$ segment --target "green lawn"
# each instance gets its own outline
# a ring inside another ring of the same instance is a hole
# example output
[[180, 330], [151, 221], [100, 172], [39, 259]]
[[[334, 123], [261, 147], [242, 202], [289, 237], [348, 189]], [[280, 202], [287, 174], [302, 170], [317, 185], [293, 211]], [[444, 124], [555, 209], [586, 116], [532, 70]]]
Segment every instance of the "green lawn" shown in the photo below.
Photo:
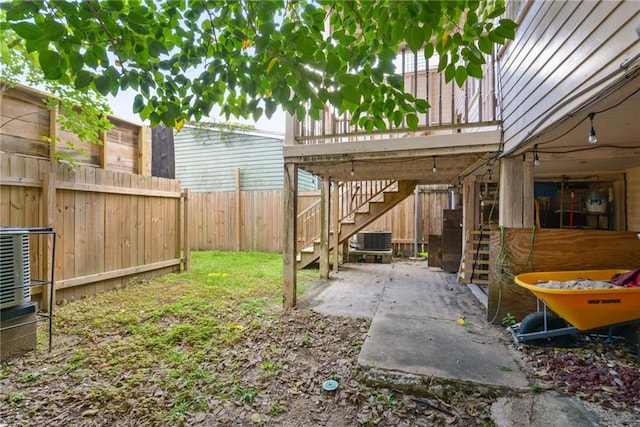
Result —
[[[40, 349], [20, 362], [29, 367], [34, 367], [34, 359], [41, 358], [44, 364], [38, 369], [30, 368], [19, 377], [20, 387], [0, 397], [0, 404], [20, 405], [26, 403], [29, 387], [50, 387], [52, 393], [63, 393], [58, 400], [85, 398], [96, 403], [113, 407], [126, 407], [129, 400], [134, 400], [138, 411], [146, 412], [153, 422], [173, 422], [184, 412], [206, 410], [208, 398], [251, 400], [258, 390], [245, 390], [241, 385], [241, 373], [232, 366], [224, 376], [217, 375], [210, 367], [227, 361], [232, 346], [267, 320], [282, 313], [282, 254], [250, 252], [212, 252], [192, 252], [191, 272], [172, 274], [147, 282], [135, 284], [56, 307], [54, 319], [54, 352], [50, 355], [44, 350], [46, 337], [40, 336]], [[16, 376], [15, 364], [2, 365], [0, 379]], [[318, 270], [306, 270], [299, 273], [299, 288], [306, 279], [317, 278]], [[48, 411], [47, 404], [39, 408], [28, 405], [31, 411]], [[70, 349], [65, 355], [59, 352], [60, 347]]]

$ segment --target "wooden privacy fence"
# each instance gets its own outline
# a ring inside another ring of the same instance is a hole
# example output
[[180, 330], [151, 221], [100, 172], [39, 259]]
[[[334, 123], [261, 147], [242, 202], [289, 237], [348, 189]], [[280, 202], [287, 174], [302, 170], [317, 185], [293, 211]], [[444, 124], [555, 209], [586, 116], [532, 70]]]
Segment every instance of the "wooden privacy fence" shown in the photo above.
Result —
[[[56, 232], [55, 286], [57, 291], [56, 301], [85, 296], [125, 284], [134, 278], [145, 279], [176, 271], [188, 261], [188, 249], [183, 259], [181, 254], [182, 240], [181, 214], [183, 207], [180, 183], [174, 180], [144, 176], [89, 167], [76, 170], [44, 160], [12, 155], [0, 155], [0, 225], [19, 227], [51, 226]], [[43, 275], [45, 267], [43, 261], [51, 242], [37, 242], [30, 252], [33, 270]], [[47, 300], [41, 297], [42, 290], [35, 288], [31, 293], [43, 302]]]
[[[282, 252], [283, 210], [283, 191], [237, 191], [189, 193], [189, 207], [188, 220], [184, 223], [189, 224], [188, 238], [191, 250], [253, 250], [269, 252]], [[415, 221], [415, 195], [406, 199], [382, 217], [367, 227], [367, 231], [392, 231], [394, 249], [410, 254], [413, 249]], [[442, 231], [442, 211], [447, 205], [448, 195], [446, 191], [425, 189], [418, 193], [418, 242], [422, 251], [426, 246], [429, 235], [440, 235]], [[299, 194], [298, 207], [299, 212], [320, 198], [318, 191]], [[304, 229], [297, 232], [303, 233]]]

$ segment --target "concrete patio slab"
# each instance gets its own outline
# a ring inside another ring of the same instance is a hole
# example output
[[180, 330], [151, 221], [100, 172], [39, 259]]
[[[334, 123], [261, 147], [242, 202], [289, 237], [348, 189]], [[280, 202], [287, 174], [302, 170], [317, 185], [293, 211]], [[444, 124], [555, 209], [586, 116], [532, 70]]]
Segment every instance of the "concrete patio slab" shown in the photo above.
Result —
[[313, 310], [329, 315], [371, 318], [371, 325], [359, 357], [359, 365], [369, 378], [399, 385], [420, 385], [432, 379], [454, 380], [471, 386], [504, 388], [517, 391], [516, 396], [499, 399], [492, 408], [492, 417], [497, 426], [523, 425], [577, 427], [602, 425], [597, 416], [569, 397], [555, 393], [533, 394], [525, 374], [509, 347], [510, 342], [501, 329], [486, 322], [486, 310], [467, 286], [456, 283], [456, 276], [428, 266], [425, 261], [408, 261], [389, 264], [346, 264], [338, 273], [332, 273], [332, 280], [313, 287], [299, 298], [302, 304], [309, 304]]
[[495, 386], [523, 389], [528, 387], [528, 382], [501, 338], [499, 330], [485, 321], [483, 309], [466, 286], [456, 283], [455, 275], [443, 272], [439, 269], [428, 268], [426, 262], [414, 261], [389, 264], [346, 264], [334, 277], [330, 284], [311, 297], [311, 304], [316, 311], [326, 314], [372, 318], [371, 326], [359, 356], [359, 365], [364, 368], [429, 377], [436, 377]]

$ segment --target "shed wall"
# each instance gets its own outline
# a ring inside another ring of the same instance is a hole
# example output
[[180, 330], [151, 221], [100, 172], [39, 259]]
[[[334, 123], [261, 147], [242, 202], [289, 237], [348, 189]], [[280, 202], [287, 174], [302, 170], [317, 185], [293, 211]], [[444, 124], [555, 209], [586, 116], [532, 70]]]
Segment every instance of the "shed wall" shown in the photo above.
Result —
[[[175, 135], [176, 178], [180, 180], [183, 186], [194, 192], [231, 191], [236, 189], [237, 181], [236, 169], [240, 169], [240, 190], [247, 191], [281, 190], [283, 186], [283, 177], [284, 165], [282, 149], [284, 138], [243, 132], [231, 132], [191, 127], [187, 127]], [[304, 190], [316, 189], [314, 176], [301, 170], [299, 174], [299, 189]]]

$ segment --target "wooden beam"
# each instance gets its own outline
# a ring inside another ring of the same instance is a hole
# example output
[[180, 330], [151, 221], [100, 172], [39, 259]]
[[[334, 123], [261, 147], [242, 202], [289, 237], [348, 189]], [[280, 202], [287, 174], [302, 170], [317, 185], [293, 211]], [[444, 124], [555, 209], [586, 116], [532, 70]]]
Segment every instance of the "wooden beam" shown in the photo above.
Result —
[[327, 179], [323, 179], [321, 183], [320, 214], [320, 220], [321, 224], [320, 231], [320, 251], [319, 272], [322, 279], [329, 279], [329, 248], [328, 244], [329, 232], [329, 220], [330, 216], [329, 207], [330, 204], [328, 198], [330, 195], [330, 181]]
[[190, 226], [189, 228], [190, 221], [189, 217], [190, 211], [189, 212], [190, 204], [190, 189], [186, 188], [183, 192], [183, 205], [184, 213], [183, 211], [184, 236], [183, 241], [184, 263], [184, 271], [190, 271]]
[[[44, 226], [53, 228], [55, 224], [56, 200], [56, 173], [54, 163], [49, 163], [49, 171], [44, 173], [42, 184], [43, 218]], [[54, 276], [55, 266], [50, 260], [54, 262], [53, 257], [54, 236], [50, 235], [46, 237], [45, 250], [44, 277], [48, 279]], [[52, 304], [55, 304], [55, 289], [57, 285], [55, 283], [50, 286], [44, 286], [42, 300], [42, 310], [45, 312], [50, 312], [52, 308]]]
[[286, 308], [292, 308], [296, 306], [297, 279], [296, 258], [297, 216], [297, 165], [294, 163], [285, 163], [284, 170], [284, 219], [283, 242], [283, 306]]
[[614, 230], [619, 231], [623, 231], [627, 229], [626, 224], [626, 213], [625, 204], [626, 184], [625, 180], [618, 180], [613, 182], [613, 218]]
[[295, 135], [295, 131], [296, 123], [292, 115], [288, 113], [285, 113], [285, 131], [284, 146], [291, 146], [296, 144]]
[[50, 110], [49, 123], [49, 161], [53, 163], [56, 162], [56, 149], [58, 137], [58, 123], [59, 109], [57, 105], [56, 107]]
[[533, 163], [528, 161], [522, 163], [523, 171], [523, 177], [522, 202], [523, 206], [522, 217], [522, 228], [530, 228], [534, 226], [534, 190], [533, 167]]
[[333, 271], [338, 273], [339, 265], [339, 238], [340, 224], [339, 201], [339, 196], [340, 186], [338, 181], [333, 181], [333, 185], [331, 203], [331, 221], [333, 224], [332, 244], [333, 250]]
[[500, 131], [487, 131], [470, 133], [406, 137], [398, 137], [378, 140], [349, 142], [330, 144], [285, 145], [282, 150], [285, 158], [293, 157], [326, 156], [345, 154], [357, 157], [353, 159], [367, 158], [374, 153], [384, 154], [386, 157], [397, 156], [443, 155], [470, 152], [476, 153], [478, 152], [497, 151], [500, 143]]
[[463, 248], [471, 248], [472, 244], [467, 246], [469, 240], [471, 240], [470, 233], [477, 228], [477, 224], [479, 224], [479, 210], [476, 205], [479, 198], [478, 198], [476, 182], [476, 176], [472, 175], [464, 178], [462, 185], [462, 194], [463, 228], [462, 232], [463, 242]]
[[138, 174], [146, 176], [151, 176], [150, 163], [149, 145], [147, 143], [147, 126], [141, 125], [138, 132], [138, 169]]
[[102, 143], [100, 147], [99, 156], [99, 167], [102, 169], [107, 169], [107, 163], [108, 165], [107, 156], [107, 132], [102, 132], [101, 131], [99, 137]]
[[175, 259], [172, 259], [148, 264], [110, 271], [97, 273], [80, 277], [73, 278], [62, 280], [56, 282], [56, 288], [61, 289], [93, 283], [123, 277], [129, 276], [145, 272], [173, 266], [179, 266], [182, 261], [179, 257]]
[[524, 175], [524, 163], [520, 157], [514, 158], [505, 158], [501, 159], [500, 164], [499, 225], [506, 227], [523, 228], [523, 215], [524, 205], [523, 201]]

